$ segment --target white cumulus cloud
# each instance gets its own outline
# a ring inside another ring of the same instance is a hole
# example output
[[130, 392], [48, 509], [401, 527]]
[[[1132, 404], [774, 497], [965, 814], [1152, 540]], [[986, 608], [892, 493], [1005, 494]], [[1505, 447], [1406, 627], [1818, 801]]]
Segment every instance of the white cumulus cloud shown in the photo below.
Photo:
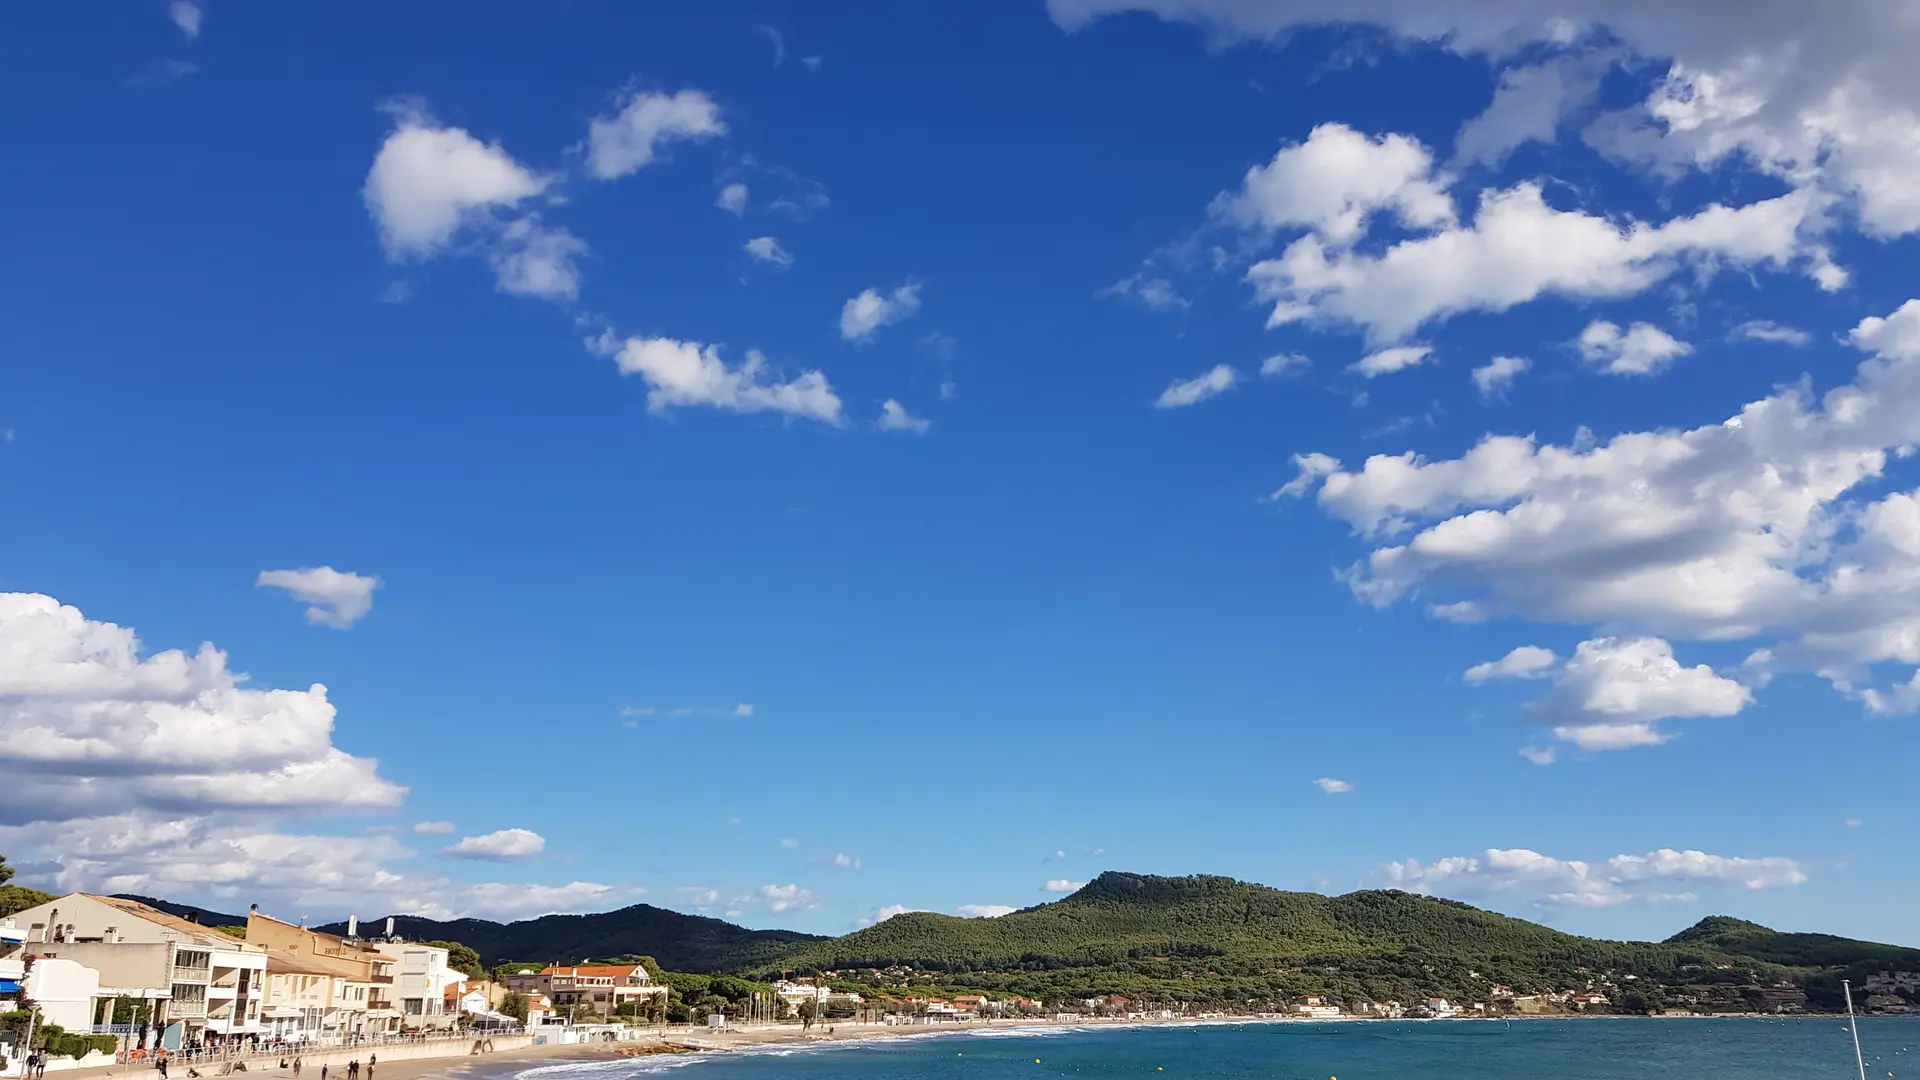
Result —
[[1175, 380], [1155, 399], [1154, 408], [1165, 409], [1187, 407], [1220, 395], [1233, 387], [1239, 379], [1238, 372], [1230, 365], [1220, 364], [1197, 376], [1183, 380]]
[[869, 339], [879, 328], [905, 320], [917, 312], [921, 306], [918, 284], [907, 284], [895, 288], [888, 294], [872, 287], [867, 289], [845, 303], [840, 316], [839, 326], [842, 337], [850, 341], [863, 341]]
[[188, 41], [195, 40], [201, 33], [203, 13], [199, 5], [191, 0], [172, 0], [169, 6], [169, 14], [172, 21]]
[[923, 434], [930, 429], [932, 424], [930, 420], [913, 416], [907, 409], [896, 400], [889, 398], [883, 402], [881, 412], [875, 423], [876, 428], [885, 431], [898, 431], [916, 434]]
[[997, 918], [1015, 912], [1018, 908], [1006, 905], [962, 905], [954, 910], [954, 914], [966, 918]]
[[1642, 855], [1618, 855], [1599, 863], [1558, 859], [1527, 849], [1489, 849], [1477, 856], [1453, 856], [1424, 863], [1413, 858], [1381, 867], [1380, 875], [1388, 885], [1412, 892], [1483, 901], [1509, 898], [1543, 908], [1598, 908], [1633, 902], [1683, 902], [1697, 899], [1694, 888], [1738, 887], [1753, 890], [1803, 884], [1808, 878], [1796, 860], [1783, 857], [1747, 858], [1715, 855], [1696, 850], [1661, 849]]
[[1482, 398], [1499, 396], [1505, 392], [1519, 375], [1530, 369], [1532, 363], [1527, 358], [1508, 356], [1495, 356], [1484, 366], [1474, 368], [1471, 373], [1471, 379]]
[[1423, 345], [1389, 347], [1370, 353], [1352, 365], [1350, 369], [1369, 379], [1382, 375], [1398, 372], [1425, 362], [1431, 354], [1431, 348]]
[[463, 226], [484, 220], [488, 210], [512, 208], [548, 189], [550, 179], [525, 168], [497, 144], [483, 143], [459, 127], [440, 127], [418, 109], [398, 106], [391, 109], [397, 123], [378, 151], [363, 188], [363, 198], [380, 231], [388, 256], [397, 259], [429, 257], [446, 247]]
[[716, 206], [736, 216], [743, 215], [749, 203], [749, 188], [745, 183], [734, 182], [722, 187], [716, 199]]
[[630, 94], [616, 115], [592, 119], [588, 127], [587, 158], [590, 171], [597, 178], [605, 180], [627, 176], [652, 163], [663, 147], [675, 142], [705, 140], [728, 132], [717, 105], [701, 90], [684, 89], [672, 94], [653, 92]]
[[767, 411], [839, 425], [843, 405], [822, 373], [810, 370], [784, 382], [772, 373], [763, 354], [749, 349], [743, 363], [729, 366], [721, 359], [718, 346], [664, 338], [630, 337], [621, 342], [608, 335], [591, 342], [593, 349], [614, 358], [622, 374], [640, 375], [648, 385], [648, 409], [657, 412], [701, 406], [742, 413]]
[[1042, 886], [1042, 891], [1053, 893], [1069, 893], [1074, 892], [1085, 886], [1088, 882], [1082, 881], [1074, 881], [1066, 879], [1052, 879], [1045, 882]]
[[443, 857], [495, 861], [506, 861], [530, 857], [544, 851], [545, 839], [535, 832], [520, 828], [511, 828], [476, 836], [466, 837], [441, 850]]
[[793, 884], [781, 885], [763, 885], [755, 894], [740, 901], [763, 904], [773, 913], [817, 907], [817, 902], [810, 891]]
[[374, 592], [382, 583], [378, 577], [334, 570], [331, 566], [261, 571], [255, 586], [281, 589], [308, 606], [306, 616], [310, 623], [341, 629], [348, 628], [370, 611]]
[[1469, 683], [1478, 683], [1499, 678], [1535, 678], [1545, 676], [1558, 662], [1558, 657], [1551, 650], [1535, 646], [1521, 646], [1512, 650], [1500, 659], [1475, 665], [1467, 669], [1463, 677]]
[[1319, 787], [1322, 792], [1328, 794], [1338, 794], [1350, 792], [1353, 788], [1353, 784], [1348, 781], [1327, 777], [1323, 777], [1314, 781], [1315, 785]]
[[782, 247], [776, 237], [764, 236], [751, 239], [743, 245], [744, 250], [754, 259], [771, 264], [784, 269], [793, 266], [794, 257]]
[[1595, 320], [1582, 331], [1577, 343], [1583, 359], [1604, 373], [1615, 375], [1648, 375], [1657, 373], [1679, 357], [1692, 354], [1692, 347], [1648, 323], [1637, 322], [1625, 331], [1611, 321]]
[[1373, 139], [1337, 122], [1314, 127], [1305, 142], [1281, 148], [1269, 163], [1249, 168], [1239, 189], [1216, 198], [1209, 212], [1216, 217], [1244, 227], [1261, 229], [1308, 228], [1331, 245], [1349, 245], [1362, 235], [1371, 216], [1387, 211], [1408, 228], [1425, 228], [1449, 224], [1455, 215], [1442, 178], [1433, 177], [1429, 151], [1415, 140], [1398, 134]]
[[1802, 330], [1767, 320], [1751, 320], [1735, 327], [1729, 336], [1734, 339], [1797, 346], [1807, 345], [1811, 340], [1811, 335]]

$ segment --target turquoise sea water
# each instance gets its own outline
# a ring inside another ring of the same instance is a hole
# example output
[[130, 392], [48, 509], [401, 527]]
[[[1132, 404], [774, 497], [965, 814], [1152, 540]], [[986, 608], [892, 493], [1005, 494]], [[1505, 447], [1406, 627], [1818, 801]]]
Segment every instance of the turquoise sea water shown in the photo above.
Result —
[[[1433, 1022], [1304, 1023], [1173, 1026], [1051, 1032], [983, 1032], [685, 1057], [572, 1063], [514, 1070], [523, 1080], [615, 1080], [672, 1073], [672, 1080], [1082, 1080], [1099, 1076], [1125, 1080], [1399, 1080], [1663, 1080], [1667, 1078], [1741, 1078], [1745, 1080], [1857, 1080], [1851, 1043], [1841, 1018], [1793, 1020], [1617, 1019]], [[1870, 1080], [1920, 1080], [1920, 1017], [1862, 1020], [1861, 1031]]]

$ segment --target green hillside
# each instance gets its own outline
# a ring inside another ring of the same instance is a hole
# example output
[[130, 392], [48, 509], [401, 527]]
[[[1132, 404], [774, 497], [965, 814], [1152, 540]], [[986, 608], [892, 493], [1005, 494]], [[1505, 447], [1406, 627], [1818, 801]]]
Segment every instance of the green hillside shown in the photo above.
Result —
[[[394, 917], [396, 933], [411, 940], [456, 940], [474, 949], [488, 966], [504, 961], [578, 961], [586, 958], [641, 954], [654, 957], [662, 967], [675, 971], [702, 973], [735, 971], [766, 963], [782, 949], [817, 940], [814, 936], [785, 930], [750, 930], [716, 919], [679, 913], [642, 903], [610, 912], [587, 915], [552, 915], [509, 923], [472, 918], [444, 921], [404, 915]], [[362, 932], [377, 932], [384, 928], [384, 919], [361, 920]], [[317, 927], [326, 933], [344, 933], [344, 922]]]
[[1152, 1000], [1245, 1001], [1312, 993], [1405, 1000], [1432, 995], [1481, 1000], [1496, 982], [1523, 994], [1584, 987], [1592, 977], [1609, 973], [1653, 1008], [1661, 1003], [1655, 986], [1804, 979], [1833, 964], [1853, 963], [1887, 947], [1832, 937], [1830, 949], [1818, 955], [1788, 948], [1738, 952], [1716, 939], [1642, 943], [1582, 938], [1456, 902], [1393, 891], [1363, 891], [1336, 897], [1284, 891], [1216, 876], [1168, 878], [1109, 872], [1058, 902], [991, 919], [964, 919], [929, 913], [904, 914], [847, 936], [793, 946], [780, 952], [776, 967], [835, 972], [850, 980], [883, 983], [909, 969], [931, 983], [1011, 991], [1052, 1000], [1118, 992]]
[[1780, 932], [1754, 923], [1725, 916], [1711, 916], [1667, 940], [1669, 944], [1710, 947], [1726, 954], [1800, 968], [1838, 968], [1866, 965], [1885, 970], [1920, 970], [1920, 949], [1866, 942], [1827, 934]]

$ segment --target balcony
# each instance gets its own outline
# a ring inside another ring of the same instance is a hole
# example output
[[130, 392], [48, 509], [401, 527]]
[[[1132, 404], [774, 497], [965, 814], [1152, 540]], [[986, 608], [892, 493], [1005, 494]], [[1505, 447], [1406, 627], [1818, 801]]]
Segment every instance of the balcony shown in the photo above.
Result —
[[204, 983], [211, 981], [211, 966], [189, 966], [176, 964], [172, 968], [171, 976], [173, 981]]
[[375, 974], [370, 977], [368, 981], [373, 984], [390, 985], [394, 984], [394, 977], [390, 974]]
[[169, 1019], [204, 1019], [207, 1014], [207, 1007], [205, 1001], [189, 1001], [176, 999], [169, 1003], [165, 1013]]

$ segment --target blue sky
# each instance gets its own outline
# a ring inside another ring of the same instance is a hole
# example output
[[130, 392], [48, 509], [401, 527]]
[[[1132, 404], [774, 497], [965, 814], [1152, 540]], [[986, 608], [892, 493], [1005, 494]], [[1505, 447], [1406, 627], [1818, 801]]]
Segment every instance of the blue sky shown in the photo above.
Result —
[[1915, 821], [1903, 765], [1919, 759], [1920, 512], [1910, 454], [1920, 427], [1920, 306], [1907, 303], [1920, 209], [1904, 190], [1919, 99], [1888, 4], [1826, 18], [1578, 4], [1358, 3], [1340, 24], [1307, 0], [1010, 0], [937, 10], [822, 4], [267, 7], [209, 2], [15, 10], [6, 49], [1, 281], [0, 478], [15, 510], [0, 555], [0, 847], [32, 883], [264, 906], [285, 914], [525, 914], [649, 903], [836, 934], [901, 907], [968, 912], [1038, 903], [1103, 869], [1232, 875], [1292, 889], [1410, 886], [1597, 935], [1664, 936], [1709, 913], [1914, 943]]

